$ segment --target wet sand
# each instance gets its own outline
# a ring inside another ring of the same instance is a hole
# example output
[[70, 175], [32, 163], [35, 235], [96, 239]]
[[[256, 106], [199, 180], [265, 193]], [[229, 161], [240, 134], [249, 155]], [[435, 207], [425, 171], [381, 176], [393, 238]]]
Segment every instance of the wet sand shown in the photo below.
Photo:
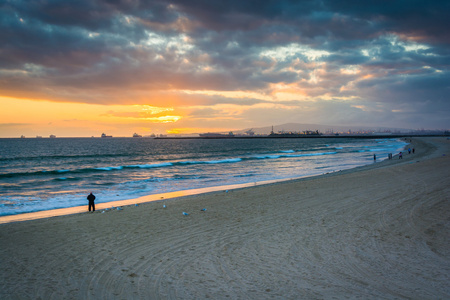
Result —
[[97, 211], [0, 225], [0, 299], [283, 299], [329, 299], [333, 298], [394, 299], [402, 298], [423, 299], [450, 299], [450, 142], [444, 138], [421, 138], [412, 140], [416, 153], [367, 166], [310, 178], [183, 197], [175, 199], [124, 206], [122, 210]]

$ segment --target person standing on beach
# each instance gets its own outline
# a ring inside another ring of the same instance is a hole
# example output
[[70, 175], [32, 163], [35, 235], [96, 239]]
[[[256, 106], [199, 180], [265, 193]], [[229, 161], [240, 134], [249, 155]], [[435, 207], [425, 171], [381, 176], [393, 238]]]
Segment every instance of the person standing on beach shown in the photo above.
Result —
[[402, 159], [402, 152], [400, 152], [399, 155], [399, 159]]
[[89, 201], [89, 211], [91, 211], [91, 207], [92, 207], [92, 211], [95, 211], [95, 205], [94, 201], [96, 198], [92, 193], [92, 192], [87, 196], [87, 200]]

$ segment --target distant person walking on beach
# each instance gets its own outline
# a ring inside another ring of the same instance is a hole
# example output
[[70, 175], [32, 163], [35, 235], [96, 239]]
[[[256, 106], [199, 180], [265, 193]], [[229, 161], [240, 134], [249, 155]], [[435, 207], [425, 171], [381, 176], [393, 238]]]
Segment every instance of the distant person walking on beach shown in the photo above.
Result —
[[402, 152], [400, 152], [399, 155], [399, 159], [402, 159]]
[[96, 198], [92, 193], [92, 192], [87, 196], [87, 200], [89, 201], [89, 211], [91, 211], [91, 207], [92, 207], [92, 211], [95, 211], [95, 205], [94, 201]]

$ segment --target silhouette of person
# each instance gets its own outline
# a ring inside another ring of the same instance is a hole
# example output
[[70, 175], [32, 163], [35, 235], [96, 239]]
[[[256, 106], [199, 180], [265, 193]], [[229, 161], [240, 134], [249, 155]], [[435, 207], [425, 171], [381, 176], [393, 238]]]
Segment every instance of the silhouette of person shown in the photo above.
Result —
[[87, 196], [87, 200], [89, 201], [89, 211], [91, 211], [91, 207], [92, 207], [92, 211], [95, 211], [95, 205], [94, 201], [96, 198], [92, 193], [92, 192]]

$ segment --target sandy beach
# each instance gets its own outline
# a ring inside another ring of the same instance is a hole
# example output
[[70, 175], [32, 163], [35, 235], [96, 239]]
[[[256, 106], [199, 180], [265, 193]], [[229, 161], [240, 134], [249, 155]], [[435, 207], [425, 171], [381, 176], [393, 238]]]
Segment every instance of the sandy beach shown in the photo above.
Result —
[[97, 211], [0, 225], [0, 299], [355, 299], [450, 299], [450, 141], [445, 138], [414, 138], [411, 145], [416, 150], [414, 154], [404, 153], [403, 158], [383, 161], [363, 167], [310, 178], [224, 191], [220, 191], [128, 206], [120, 210]]

